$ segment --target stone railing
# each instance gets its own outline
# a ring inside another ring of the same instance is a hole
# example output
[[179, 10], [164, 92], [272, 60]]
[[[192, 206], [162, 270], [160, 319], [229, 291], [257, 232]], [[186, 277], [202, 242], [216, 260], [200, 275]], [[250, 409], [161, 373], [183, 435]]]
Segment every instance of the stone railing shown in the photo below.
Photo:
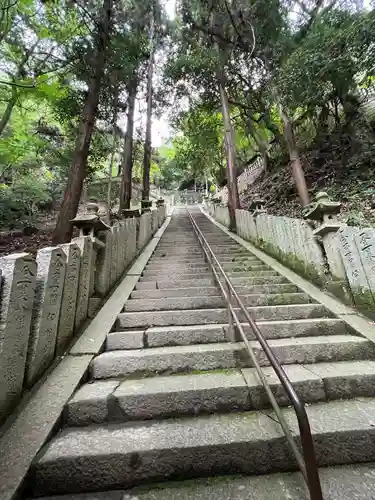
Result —
[[61, 356], [77, 333], [83, 329], [87, 319], [93, 317], [104, 299], [123, 275], [130, 264], [162, 224], [166, 216], [166, 207], [161, 199], [155, 209], [147, 209], [142, 215], [137, 211], [124, 211], [124, 220], [116, 221], [112, 227], [104, 223], [97, 214], [98, 206], [92, 203], [88, 205], [87, 213], [77, 216], [72, 222], [80, 234], [69, 243], [39, 250], [35, 258], [27, 253], [11, 254], [0, 259], [1, 284], [0, 301], [0, 421], [4, 420], [19, 401], [24, 391], [36, 383], [57, 356]]
[[[246, 168], [244, 172], [237, 177], [238, 192], [241, 194], [246, 191], [249, 185], [253, 184], [259, 176], [260, 176], [264, 169], [264, 164], [262, 158], [258, 157], [253, 163]], [[226, 185], [218, 192], [218, 196], [221, 198], [222, 202], [227, 203], [228, 199], [228, 190]]]
[[[319, 193], [316, 198], [316, 202], [305, 215], [306, 220], [268, 215], [264, 209], [262, 200], [256, 198], [251, 205], [249, 211], [236, 210], [237, 233], [241, 236], [277, 259], [293, 270], [326, 289], [347, 303], [353, 305], [371, 317], [375, 314], [375, 230], [371, 228], [362, 228], [346, 226], [337, 220], [340, 204], [330, 201], [325, 193]], [[228, 227], [229, 223], [228, 208], [209, 202], [205, 202], [206, 209], [217, 221]]]

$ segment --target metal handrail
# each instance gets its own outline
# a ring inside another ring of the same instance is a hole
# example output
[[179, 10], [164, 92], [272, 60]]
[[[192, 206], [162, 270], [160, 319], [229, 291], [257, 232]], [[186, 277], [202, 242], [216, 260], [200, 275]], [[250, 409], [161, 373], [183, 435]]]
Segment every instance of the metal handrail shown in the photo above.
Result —
[[[235, 323], [272, 405], [287, 440], [289, 446], [296, 459], [309, 491], [311, 500], [323, 500], [322, 493], [314, 445], [309, 422], [304, 403], [299, 397], [287, 375], [277, 359], [272, 349], [264, 338], [258, 327], [241, 300], [206, 239], [191, 214], [189, 209], [187, 209], [193, 228], [204, 253], [228, 306], [229, 335], [232, 342], [236, 341], [233, 321]], [[265, 377], [251, 345], [245, 333], [232, 304], [233, 298], [245, 316], [256, 337], [281, 383], [295, 411], [299, 427], [302, 450], [302, 455], [298, 448], [280, 408]], [[225, 286], [221, 281], [214, 264], [222, 276]]]

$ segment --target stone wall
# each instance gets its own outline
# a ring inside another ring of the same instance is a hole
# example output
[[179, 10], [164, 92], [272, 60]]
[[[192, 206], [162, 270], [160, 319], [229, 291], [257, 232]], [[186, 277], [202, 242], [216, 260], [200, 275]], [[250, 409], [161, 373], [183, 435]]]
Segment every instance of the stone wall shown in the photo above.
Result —
[[[363, 229], [343, 225], [337, 222], [334, 214], [339, 210], [339, 204], [321, 199], [325, 193], [319, 193], [320, 199], [307, 215], [308, 223], [306, 220], [268, 215], [263, 208], [251, 212], [243, 210], [236, 210], [237, 233], [245, 240], [249, 241], [290, 268], [326, 290], [332, 293], [348, 304], [356, 306], [359, 310], [373, 318], [375, 314], [375, 231], [372, 227]], [[219, 222], [228, 227], [229, 223], [228, 208], [205, 201], [206, 210]]]
[[20, 399], [24, 390], [34, 385], [46, 371], [57, 356], [63, 355], [74, 336], [80, 332], [88, 319], [94, 315], [103, 301], [123, 275], [128, 267], [162, 224], [166, 216], [166, 206], [158, 202], [159, 206], [148, 213], [118, 221], [111, 227], [104, 224], [94, 210], [79, 216], [73, 222], [80, 230], [80, 236], [73, 239], [71, 243], [39, 250], [35, 258], [27, 253], [13, 254], [0, 258], [1, 289], [0, 294], [0, 422], [4, 421]]

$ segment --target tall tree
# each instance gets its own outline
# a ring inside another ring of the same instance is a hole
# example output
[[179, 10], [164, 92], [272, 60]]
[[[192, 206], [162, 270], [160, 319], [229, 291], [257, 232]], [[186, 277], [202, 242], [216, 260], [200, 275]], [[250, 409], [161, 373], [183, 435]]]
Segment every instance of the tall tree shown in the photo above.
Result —
[[130, 209], [132, 194], [132, 181], [133, 159], [134, 126], [135, 105], [138, 85], [138, 76], [135, 72], [128, 85], [128, 100], [127, 125], [124, 143], [121, 166], [121, 178], [119, 202], [119, 213], [121, 214], [123, 209]]
[[149, 47], [149, 57], [147, 73], [147, 98], [146, 96], [147, 104], [146, 129], [144, 148], [143, 171], [142, 196], [143, 200], [149, 200], [150, 184], [150, 170], [151, 166], [152, 144], [151, 132], [152, 124], [153, 100], [153, 76], [154, 70], [155, 48], [155, 9], [153, 1], [152, 3], [152, 10], [150, 22]]
[[72, 164], [62, 204], [60, 210], [53, 237], [53, 243], [58, 244], [67, 242], [71, 239], [72, 233], [72, 225], [70, 221], [74, 218], [77, 212], [86, 173], [88, 155], [99, 101], [99, 96], [110, 39], [111, 27], [113, 15], [113, 0], [104, 0], [95, 38], [95, 47], [92, 59], [92, 72], [88, 84], [88, 91], [86, 100], [80, 122]]
[[221, 41], [224, 36], [222, 29], [222, 20], [218, 14], [213, 10], [211, 14], [211, 26], [215, 39], [215, 46], [218, 53], [218, 61], [216, 69], [216, 76], [219, 89], [225, 136], [225, 147], [227, 155], [227, 167], [228, 207], [230, 222], [229, 228], [234, 232], [236, 229], [236, 209], [240, 208], [237, 182], [236, 153], [235, 140], [226, 85], [226, 80], [224, 67], [228, 58], [227, 47], [223, 45]]

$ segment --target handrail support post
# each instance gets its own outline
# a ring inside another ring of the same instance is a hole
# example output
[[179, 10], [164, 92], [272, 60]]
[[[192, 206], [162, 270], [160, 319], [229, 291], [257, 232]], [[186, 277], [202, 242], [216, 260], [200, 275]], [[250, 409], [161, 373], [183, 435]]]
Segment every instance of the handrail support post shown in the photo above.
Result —
[[227, 305], [228, 303], [228, 337], [231, 342], [236, 342], [235, 330], [234, 325], [233, 317], [231, 311], [231, 292], [230, 287], [226, 282]]

